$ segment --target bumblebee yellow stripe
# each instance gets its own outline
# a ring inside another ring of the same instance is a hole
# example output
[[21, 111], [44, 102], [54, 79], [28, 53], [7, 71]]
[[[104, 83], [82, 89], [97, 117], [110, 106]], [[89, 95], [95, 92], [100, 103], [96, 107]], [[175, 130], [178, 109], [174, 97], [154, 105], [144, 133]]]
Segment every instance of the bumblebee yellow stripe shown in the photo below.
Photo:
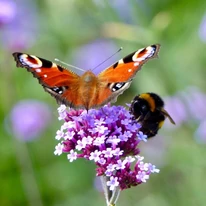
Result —
[[144, 93], [140, 95], [140, 98], [145, 99], [149, 104], [152, 112], [154, 112], [155, 108], [155, 102], [153, 98], [152, 98], [150, 94], [146, 93]]

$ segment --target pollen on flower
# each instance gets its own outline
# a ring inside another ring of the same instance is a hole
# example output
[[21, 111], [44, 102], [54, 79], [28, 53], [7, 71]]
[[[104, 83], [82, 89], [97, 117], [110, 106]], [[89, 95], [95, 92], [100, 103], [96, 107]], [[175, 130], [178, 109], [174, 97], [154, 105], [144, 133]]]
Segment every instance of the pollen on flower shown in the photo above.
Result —
[[145, 141], [147, 136], [140, 132], [141, 125], [136, 121], [133, 118], [127, 109], [121, 106], [112, 106], [106, 105], [100, 109], [80, 110], [75, 110], [71, 109], [67, 112], [66, 107], [62, 106], [58, 109], [59, 115], [59, 119], [63, 119], [65, 121], [61, 127], [61, 129], [57, 131], [56, 139], [62, 142], [55, 147], [55, 154], [59, 156], [62, 152], [67, 153], [67, 157], [70, 162], [80, 158], [84, 158], [95, 163], [97, 167], [96, 172], [96, 176], [108, 176], [107, 185], [111, 191], [118, 187], [123, 190], [142, 183], [146, 181], [151, 173], [158, 173], [159, 171], [155, 166], [150, 163], [144, 163], [143, 161], [144, 157], [139, 156], [140, 151], [138, 147], [140, 142]]

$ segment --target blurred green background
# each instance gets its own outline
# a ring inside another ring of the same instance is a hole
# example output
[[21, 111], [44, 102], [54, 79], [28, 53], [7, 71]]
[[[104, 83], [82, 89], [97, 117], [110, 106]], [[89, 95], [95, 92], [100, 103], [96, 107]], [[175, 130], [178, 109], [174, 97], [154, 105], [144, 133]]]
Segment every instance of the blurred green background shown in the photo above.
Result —
[[206, 204], [206, 163], [205, 159], [206, 155], [206, 79], [206, 0], [193, 1], [183, 0], [176, 1], [168, 0], [84, 0], [62, 0], [58, 1], [46, 0], [20, 0], [16, 1], [6, 0], [0, 0], [0, 67], [1, 71], [0, 80], [0, 116], [1, 120], [0, 169], [0, 205], [5, 206], [16, 205], [61, 206], [68, 205], [81, 206], [106, 205], [102, 192], [98, 189], [100, 185], [95, 177], [95, 166], [85, 160], [80, 160], [70, 163], [64, 154], [59, 157], [53, 154], [57, 142], [54, 137], [61, 124], [58, 120], [57, 105], [54, 99], [44, 92], [42, 88], [32, 76], [25, 69], [17, 68], [11, 54], [16, 51], [26, 52], [50, 60], [56, 58], [84, 69], [92, 69], [118, 50], [121, 46], [125, 49], [96, 69], [96, 73], [114, 62], [137, 49], [156, 43], [161, 43], [159, 58], [149, 61], [137, 75], [130, 88], [119, 97], [117, 104], [123, 105], [131, 101], [136, 94], [144, 92], [155, 92], [164, 98], [168, 111], [176, 122], [176, 126], [171, 125], [167, 122], [159, 134], [150, 141], [141, 145], [141, 155], [145, 156], [145, 160], [154, 164], [161, 169], [160, 174], [152, 175], [148, 182], [139, 186], [122, 192], [118, 204], [120, 206], [126, 205], [151, 206], [202, 206]]

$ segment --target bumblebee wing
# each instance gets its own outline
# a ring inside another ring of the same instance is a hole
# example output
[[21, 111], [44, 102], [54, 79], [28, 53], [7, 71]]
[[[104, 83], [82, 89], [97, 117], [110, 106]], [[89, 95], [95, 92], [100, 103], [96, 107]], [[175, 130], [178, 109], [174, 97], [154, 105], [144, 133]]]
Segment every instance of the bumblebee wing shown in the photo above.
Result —
[[170, 122], [173, 124], [175, 124], [175, 121], [173, 119], [166, 110], [162, 108], [161, 110], [164, 115], [169, 118]]

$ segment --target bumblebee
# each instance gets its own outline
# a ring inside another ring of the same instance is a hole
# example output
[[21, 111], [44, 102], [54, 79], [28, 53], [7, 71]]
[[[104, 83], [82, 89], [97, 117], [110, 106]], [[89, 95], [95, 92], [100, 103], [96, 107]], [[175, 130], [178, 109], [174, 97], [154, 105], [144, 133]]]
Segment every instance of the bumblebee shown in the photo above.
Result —
[[143, 126], [139, 129], [149, 138], [155, 136], [158, 132], [158, 131], [162, 126], [166, 118], [170, 118], [169, 119], [172, 124], [176, 124], [172, 118], [164, 108], [164, 103], [160, 96], [154, 93], [143, 93], [141, 94], [136, 96], [133, 100], [130, 107], [130, 111], [134, 116], [137, 122], [138, 122]]

